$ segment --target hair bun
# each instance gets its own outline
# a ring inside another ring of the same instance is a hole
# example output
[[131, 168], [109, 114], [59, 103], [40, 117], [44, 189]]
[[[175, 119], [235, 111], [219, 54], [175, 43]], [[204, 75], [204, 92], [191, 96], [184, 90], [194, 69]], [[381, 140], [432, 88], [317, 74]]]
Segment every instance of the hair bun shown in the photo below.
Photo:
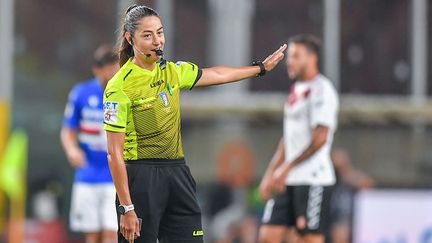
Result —
[[126, 14], [127, 14], [140, 5], [134, 4], [130, 6], [129, 6], [127, 10], [126, 9]]

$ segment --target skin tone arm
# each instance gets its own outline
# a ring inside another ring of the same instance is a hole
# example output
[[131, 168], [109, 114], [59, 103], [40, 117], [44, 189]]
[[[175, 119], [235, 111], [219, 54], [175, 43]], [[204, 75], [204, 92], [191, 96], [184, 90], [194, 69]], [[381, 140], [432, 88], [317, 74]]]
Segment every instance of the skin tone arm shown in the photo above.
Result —
[[77, 137], [77, 133], [76, 131], [72, 129], [67, 127], [63, 127], [61, 130], [60, 137], [63, 148], [66, 154], [68, 160], [71, 165], [71, 166], [76, 168], [85, 166], [85, 155], [81, 148], [79, 146]]
[[358, 190], [361, 190], [374, 187], [375, 185], [375, 183], [373, 179], [366, 174], [360, 171], [356, 170], [353, 169], [353, 171], [349, 173], [348, 177], [346, 180]]
[[278, 145], [277, 149], [270, 163], [269, 164], [267, 169], [260, 184], [259, 189], [260, 195], [263, 201], [267, 201], [270, 198], [272, 190], [272, 178], [275, 171], [284, 161], [285, 159], [285, 152], [283, 138], [281, 138]]
[[[121, 133], [111, 132], [107, 131], [108, 149], [108, 160], [110, 169], [116, 190], [119, 200], [121, 205], [128, 205], [132, 204], [129, 188], [126, 168], [123, 155], [124, 143], [125, 137], [125, 133]], [[130, 242], [134, 242], [135, 235], [139, 237], [139, 222], [136, 214], [134, 210], [132, 210], [123, 215], [120, 216], [120, 231], [125, 238]]]
[[[202, 87], [221, 84], [229, 83], [256, 76], [260, 71], [260, 67], [258, 66], [231, 67], [224, 66], [216, 66], [218, 67], [204, 68], [201, 77], [198, 81], [195, 86], [198, 87]], [[267, 72], [273, 70], [276, 65], [282, 60], [284, 56], [284, 52], [288, 45], [284, 44], [276, 51], [272, 54], [267, 57], [263, 62], [264, 67]]]
[[273, 175], [273, 183], [272, 187], [278, 192], [282, 192], [286, 189], [285, 185], [285, 181], [291, 169], [305, 160], [309, 158], [325, 144], [327, 140], [327, 136], [329, 131], [329, 127], [318, 125], [313, 131], [311, 144], [295, 159], [290, 163], [286, 163], [278, 167], [275, 171]]

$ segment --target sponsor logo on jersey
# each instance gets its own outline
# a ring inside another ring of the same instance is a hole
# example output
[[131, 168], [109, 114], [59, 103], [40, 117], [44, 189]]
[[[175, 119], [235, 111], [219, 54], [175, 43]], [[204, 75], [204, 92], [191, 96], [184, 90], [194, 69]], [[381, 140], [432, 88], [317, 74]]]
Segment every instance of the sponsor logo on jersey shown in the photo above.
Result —
[[151, 86], [149, 87], [153, 88], [157, 87], [163, 84], [164, 83], [166, 82], [163, 80], [159, 80], [155, 82], [149, 85]]
[[85, 107], [81, 109], [81, 122], [83, 121], [88, 122], [103, 123], [104, 112], [98, 108]]
[[184, 63], [186, 62], [183, 61], [178, 61], [174, 64], [177, 66], [180, 66]]
[[117, 123], [118, 121], [118, 117], [119, 103], [117, 102], [112, 102], [108, 101], [104, 103], [104, 122], [111, 123]]
[[184, 64], [188, 64], [191, 65], [192, 70], [196, 69], [195, 68], [195, 65], [192, 63], [183, 61], [179, 61], [175, 63], [176, 66], [180, 66]]
[[97, 107], [99, 104], [99, 99], [98, 97], [93, 95], [94, 96], [90, 96], [88, 99], [88, 102], [89, 106], [93, 107]]
[[204, 234], [203, 230], [196, 230], [194, 231], [193, 231], [192, 235], [195, 236], [203, 236]]
[[312, 90], [308, 89], [302, 93], [299, 94], [295, 89], [295, 86], [292, 86], [290, 92], [289, 96], [288, 97], [288, 105], [291, 106], [295, 105], [297, 101], [304, 100], [308, 98]]
[[167, 94], [164, 90], [163, 92], [159, 93], [159, 97], [160, 97], [162, 101], [164, 106], [168, 106], [169, 102], [169, 99]]

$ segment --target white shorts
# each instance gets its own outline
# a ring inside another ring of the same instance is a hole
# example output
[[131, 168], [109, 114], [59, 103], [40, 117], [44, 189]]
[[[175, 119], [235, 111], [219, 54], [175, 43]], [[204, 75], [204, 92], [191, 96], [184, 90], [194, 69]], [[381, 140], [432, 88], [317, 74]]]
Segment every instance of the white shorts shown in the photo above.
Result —
[[72, 231], [82, 232], [87, 233], [87, 232], [112, 231], [117, 231], [118, 227], [117, 222], [117, 217], [115, 203], [116, 193], [114, 185], [110, 183], [93, 184], [87, 183], [74, 183], [72, 190], [72, 194], [70, 216], [70, 226]]

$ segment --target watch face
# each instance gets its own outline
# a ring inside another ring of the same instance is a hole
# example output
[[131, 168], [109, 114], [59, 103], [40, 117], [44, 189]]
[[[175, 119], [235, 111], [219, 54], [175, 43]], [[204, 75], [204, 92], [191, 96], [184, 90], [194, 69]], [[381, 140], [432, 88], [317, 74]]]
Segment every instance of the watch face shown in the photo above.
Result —
[[118, 208], [118, 212], [121, 214], [125, 214], [125, 210], [126, 211], [124, 206], [123, 205], [119, 205]]

